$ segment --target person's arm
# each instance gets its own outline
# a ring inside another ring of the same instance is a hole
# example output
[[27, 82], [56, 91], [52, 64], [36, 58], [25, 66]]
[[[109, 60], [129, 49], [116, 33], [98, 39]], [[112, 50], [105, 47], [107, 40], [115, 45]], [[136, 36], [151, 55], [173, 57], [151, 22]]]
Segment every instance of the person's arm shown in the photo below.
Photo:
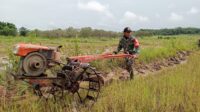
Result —
[[120, 39], [116, 52], [115, 50], [113, 53], [116, 54], [119, 52], [121, 52], [119, 51], [123, 48], [122, 43], [122, 39]]
[[134, 37], [133, 43], [134, 41], [134, 52], [135, 54], [139, 54], [139, 42], [136, 37], [135, 39]]
[[117, 50], [118, 53], [122, 48], [123, 47], [122, 44], [122, 40], [120, 40]]
[[139, 54], [140, 50], [138, 46], [137, 48], [134, 49], [134, 53], [137, 54]]

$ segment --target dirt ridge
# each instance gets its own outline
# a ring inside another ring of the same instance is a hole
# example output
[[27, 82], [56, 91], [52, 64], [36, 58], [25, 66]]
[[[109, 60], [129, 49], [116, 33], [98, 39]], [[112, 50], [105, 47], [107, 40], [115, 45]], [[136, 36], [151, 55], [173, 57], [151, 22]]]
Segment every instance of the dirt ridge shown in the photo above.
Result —
[[191, 51], [178, 51], [175, 56], [170, 57], [160, 60], [156, 60], [148, 64], [142, 63], [136, 63], [135, 65], [135, 69], [139, 74], [143, 74], [147, 73], [144, 71], [148, 71], [153, 72], [161, 70], [162, 68], [169, 67], [180, 64], [186, 61], [188, 56], [191, 54]]
[[[181, 64], [187, 61], [187, 57], [191, 54], [191, 51], [178, 51], [175, 56], [167, 57], [169, 58], [159, 59], [155, 60], [147, 64], [142, 62], [137, 62], [137, 60], [134, 60], [134, 74], [137, 75], [142, 75], [144, 76], [154, 72], [159, 71], [163, 69], [168, 67], [172, 67], [176, 65]], [[109, 73], [106, 74], [102, 74], [103, 80], [104, 80], [104, 84], [108, 84], [114, 80], [125, 80], [129, 79], [129, 74], [126, 70], [122, 69], [121, 70], [121, 71], [120, 75], [116, 75], [118, 71], [113, 71]]]

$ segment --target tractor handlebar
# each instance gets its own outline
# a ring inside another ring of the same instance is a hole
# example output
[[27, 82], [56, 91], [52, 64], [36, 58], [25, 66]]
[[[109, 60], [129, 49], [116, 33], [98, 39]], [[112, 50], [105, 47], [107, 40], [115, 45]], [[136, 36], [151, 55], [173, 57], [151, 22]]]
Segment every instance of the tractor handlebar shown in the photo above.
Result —
[[107, 54], [92, 55], [79, 56], [69, 57], [70, 60], [77, 60], [79, 62], [86, 63], [91, 62], [97, 60], [107, 59], [120, 58], [136, 58], [136, 55], [126, 54], [119, 54], [105, 53]]

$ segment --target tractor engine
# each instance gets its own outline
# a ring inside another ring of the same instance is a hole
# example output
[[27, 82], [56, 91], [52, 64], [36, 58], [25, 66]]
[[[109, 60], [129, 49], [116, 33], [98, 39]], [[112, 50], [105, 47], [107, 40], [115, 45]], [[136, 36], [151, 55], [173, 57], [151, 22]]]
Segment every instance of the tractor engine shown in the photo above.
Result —
[[59, 46], [56, 48], [48, 47], [44, 46], [29, 44], [18, 44], [14, 47], [13, 52], [14, 54], [18, 56], [20, 56], [20, 61], [18, 75], [31, 76], [39, 76], [43, 75], [43, 74], [47, 68], [49, 68], [53, 66], [58, 62], [60, 61], [60, 54], [59, 49], [63, 46]]

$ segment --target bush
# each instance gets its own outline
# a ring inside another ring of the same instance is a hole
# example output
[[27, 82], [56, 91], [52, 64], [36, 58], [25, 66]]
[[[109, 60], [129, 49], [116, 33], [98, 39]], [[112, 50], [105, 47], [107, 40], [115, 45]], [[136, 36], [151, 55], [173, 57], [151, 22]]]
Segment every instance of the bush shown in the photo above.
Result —
[[0, 23], [0, 35], [10, 36], [8, 35], [12, 36], [16, 36], [17, 34], [17, 29], [15, 25], [11, 23], [1, 22]]
[[27, 35], [29, 31], [27, 28], [23, 27], [22, 26], [19, 30], [20, 36], [27, 36]]

